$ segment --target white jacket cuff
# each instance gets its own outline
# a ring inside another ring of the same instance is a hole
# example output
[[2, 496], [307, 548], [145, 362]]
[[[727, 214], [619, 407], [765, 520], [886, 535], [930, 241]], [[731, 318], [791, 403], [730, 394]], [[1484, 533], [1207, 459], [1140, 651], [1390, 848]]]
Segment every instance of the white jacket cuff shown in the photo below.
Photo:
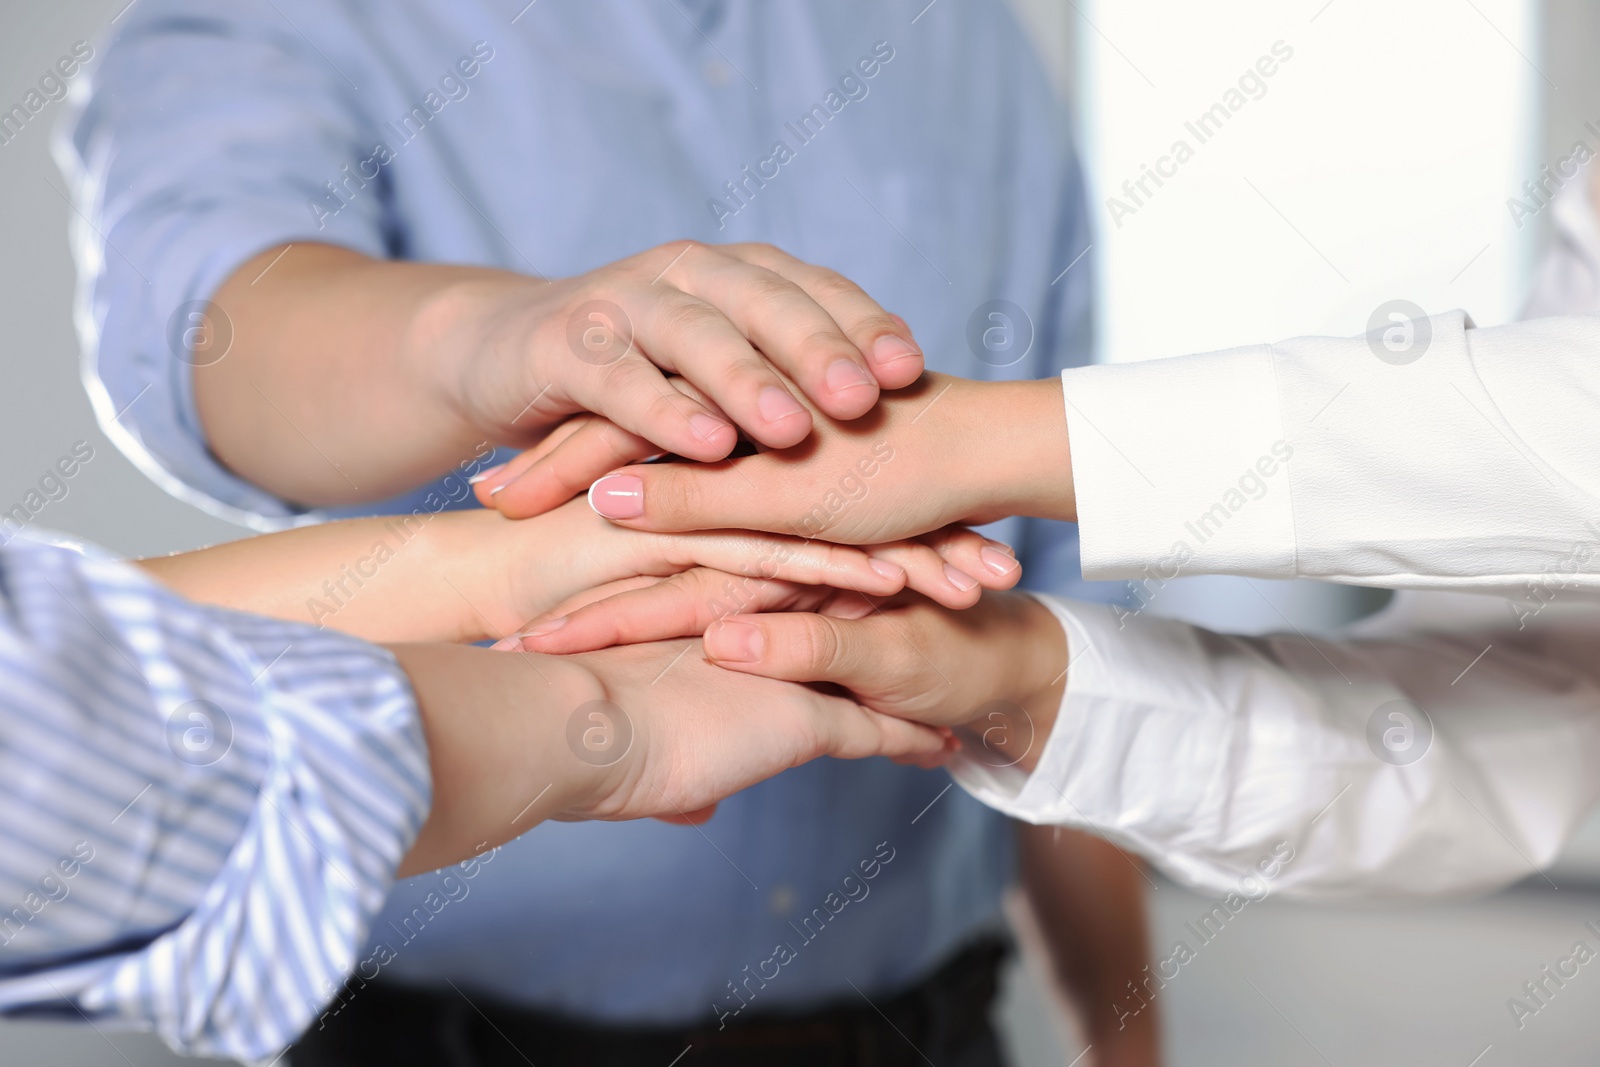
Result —
[[1166, 581], [1183, 573], [1216, 572], [1275, 575], [1294, 570], [1294, 525], [1286, 464], [1293, 451], [1282, 426], [1270, 346], [1260, 345], [1180, 358], [1068, 369], [1063, 375], [1084, 574], [1089, 579], [1156, 577]]

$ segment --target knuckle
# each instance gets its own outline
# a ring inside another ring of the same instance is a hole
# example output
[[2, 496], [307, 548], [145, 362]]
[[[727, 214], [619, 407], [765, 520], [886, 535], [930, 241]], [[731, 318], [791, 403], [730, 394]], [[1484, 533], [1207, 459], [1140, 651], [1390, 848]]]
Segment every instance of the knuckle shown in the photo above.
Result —
[[[848, 300], [867, 297], [865, 293], [858, 285], [842, 275], [830, 269], [820, 268], [811, 284], [812, 290], [818, 298], [826, 300]], [[887, 316], [883, 316], [885, 322], [888, 322]]]
[[652, 510], [658, 518], [673, 520], [687, 520], [698, 514], [702, 496], [698, 481], [693, 472], [682, 465], [667, 464], [656, 466], [649, 481], [646, 496]]
[[643, 385], [656, 373], [652, 365], [642, 358], [631, 354], [600, 368], [600, 384], [604, 395], [617, 395], [631, 392]]
[[770, 270], [762, 268], [755, 268], [749, 274], [746, 283], [750, 297], [768, 309], [773, 305], [791, 301], [799, 290], [796, 285], [782, 276]]
[[660, 327], [664, 336], [681, 340], [697, 339], [718, 328], [727, 320], [714, 306], [694, 298], [686, 297], [665, 302], [658, 312]]
[[804, 620], [796, 635], [795, 646], [805, 666], [823, 676], [831, 676], [837, 673], [841, 643], [834, 625], [828, 618], [818, 615], [805, 615], [796, 617]]
[[844, 354], [852, 357], [857, 351], [844, 335], [836, 330], [827, 328], [814, 331], [803, 338], [796, 347], [796, 353], [801, 360], [809, 362], [814, 361], [818, 362]]

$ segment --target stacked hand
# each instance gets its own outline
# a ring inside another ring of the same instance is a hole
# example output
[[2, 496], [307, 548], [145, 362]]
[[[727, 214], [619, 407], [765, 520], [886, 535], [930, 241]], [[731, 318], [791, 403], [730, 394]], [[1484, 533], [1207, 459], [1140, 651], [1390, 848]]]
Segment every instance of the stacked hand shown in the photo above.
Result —
[[[911, 536], [920, 554], [906, 591], [886, 596], [860, 586], [795, 582], [780, 574], [731, 583], [715, 570], [696, 568], [665, 576], [640, 574], [573, 595], [502, 646], [561, 655], [703, 635], [704, 658], [730, 671], [801, 683], [833, 682], [871, 710], [944, 727], [962, 727], [985, 747], [1020, 759], [1052, 722], [1065, 679], [1066, 641], [1051, 613], [1030, 598], [1003, 594], [1021, 575], [1011, 550], [951, 522], [981, 522], [1016, 513], [1071, 516], [1071, 486], [1057, 383], [977, 383], [928, 374], [849, 423], [817, 415], [817, 432], [797, 446], [715, 463], [653, 463], [610, 469], [651, 455], [653, 445], [596, 416], [575, 420], [477, 485], [479, 498], [509, 516], [536, 512], [586, 489], [591, 507], [621, 527], [658, 532], [740, 527], [860, 544]], [[926, 569], [931, 550], [951, 581], [942, 583]], [[869, 550], [874, 557], [892, 558], [893, 551], [880, 546]]]

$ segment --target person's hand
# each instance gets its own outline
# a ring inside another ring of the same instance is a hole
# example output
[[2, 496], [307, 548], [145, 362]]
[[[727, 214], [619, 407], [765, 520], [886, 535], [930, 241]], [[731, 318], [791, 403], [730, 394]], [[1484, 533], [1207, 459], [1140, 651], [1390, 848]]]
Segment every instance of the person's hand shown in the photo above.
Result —
[[[851, 759], [885, 756], [926, 766], [938, 765], [954, 750], [947, 733], [873, 711], [848, 698], [788, 682], [746, 675], [739, 682], [707, 661], [700, 642], [679, 640], [617, 647], [570, 657], [599, 681], [603, 699], [629, 719], [635, 746], [600, 788], [562, 814], [561, 818], [628, 819], [646, 816], [695, 822], [708, 818], [716, 801], [782, 771], [822, 756]], [[592, 725], [604, 733], [607, 724], [595, 720]]]
[[795, 447], [709, 464], [663, 463], [613, 467], [649, 456], [653, 446], [604, 420], [587, 420], [570, 427], [538, 450], [519, 456], [476, 487], [479, 500], [509, 516], [532, 515], [582, 490], [597, 476], [610, 470], [588, 489], [593, 508], [622, 526], [660, 531], [745, 527], [863, 545], [912, 536], [957, 522], [977, 524], [1012, 514], [1075, 519], [1069, 451], [1060, 382], [980, 383], [929, 373], [912, 386], [884, 396], [872, 412], [848, 423], [819, 417], [817, 432]]
[[[451, 293], [440, 316], [451, 323], [476, 323], [445, 354], [446, 387], [477, 427], [498, 442], [534, 441], [553, 424], [573, 413], [591, 411], [675, 454], [701, 460], [721, 459], [735, 446], [739, 430], [767, 447], [786, 447], [803, 440], [812, 429], [812, 415], [793, 393], [795, 387], [828, 417], [849, 420], [870, 411], [883, 388], [897, 388], [916, 380], [924, 360], [907, 327], [843, 276], [763, 244], [712, 245], [677, 240], [578, 276], [545, 283], [496, 272], [466, 281]], [[709, 403], [669, 385], [669, 371], [702, 389]]]
[[704, 821], [718, 800], [792, 767], [822, 756], [851, 759], [884, 756], [931, 766], [953, 751], [946, 733], [871, 711], [847, 699], [803, 686], [720, 670], [706, 662], [696, 640], [623, 647], [574, 657], [551, 657], [439, 644], [396, 645], [392, 650], [413, 687], [425, 732], [433, 782], [433, 809], [401, 868], [402, 877], [432, 869], [511, 839], [544, 820], [660, 818], [679, 822]]
[[[803, 587], [820, 586], [882, 597], [910, 588], [955, 608], [975, 603], [982, 589], [1007, 589], [1016, 584], [1022, 571], [1009, 547], [958, 527], [915, 539], [858, 548], [776, 534], [731, 530], [657, 534], [613, 525], [594, 513], [582, 500], [576, 500], [534, 519], [511, 521], [490, 513], [471, 513], [474, 529], [457, 550], [448, 550], [444, 569], [469, 568], [474, 578], [463, 580], [463, 594], [481, 602], [489, 637], [559, 626], [561, 607], [596, 599], [596, 592], [689, 574], [715, 592], [708, 598], [725, 612], [741, 610], [761, 583], [772, 580]], [[500, 547], [482, 535], [491, 529], [498, 537]], [[488, 589], [486, 594], [467, 593], [472, 588]]]
[[741, 614], [718, 613], [712, 584], [694, 571], [646, 586], [620, 588], [572, 610], [561, 628], [521, 638], [520, 648], [568, 654], [625, 642], [647, 642], [703, 633], [706, 658], [729, 670], [800, 682], [827, 682], [844, 686], [863, 704], [883, 712], [939, 726], [962, 726], [982, 717], [984, 706], [1003, 700], [1052, 720], [1062, 693], [1068, 659], [1065, 634], [1051, 612], [1027, 595], [991, 592], [973, 596], [970, 608], [950, 608], [911, 592], [884, 600], [854, 593], [774, 581], [757, 584]]
[[[748, 575], [737, 576], [698, 566], [663, 577], [637, 575], [582, 590], [529, 623], [520, 634], [502, 641], [497, 647], [563, 654], [701, 634], [718, 619], [729, 615], [771, 611], [803, 611], [852, 616], [883, 597], [867, 599], [864, 590]], [[871, 547], [872, 556], [906, 567], [908, 588], [949, 609], [966, 609], [978, 604], [985, 591], [1013, 588], [1022, 573], [1010, 547], [962, 527], [952, 527], [909, 541]]]

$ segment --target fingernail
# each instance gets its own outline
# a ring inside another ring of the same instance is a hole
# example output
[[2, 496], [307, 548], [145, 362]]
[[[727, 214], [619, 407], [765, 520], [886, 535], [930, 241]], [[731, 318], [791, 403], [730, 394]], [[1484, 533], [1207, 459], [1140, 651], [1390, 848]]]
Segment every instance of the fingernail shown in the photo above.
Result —
[[870, 559], [870, 566], [876, 573], [888, 580], [904, 580], [906, 573], [904, 568], [887, 561], [876, 559]]
[[603, 477], [592, 484], [588, 496], [591, 508], [601, 516], [612, 519], [629, 519], [641, 516], [644, 509], [644, 494], [642, 481], [638, 476], [617, 474]]
[[714, 659], [730, 662], [757, 662], [764, 651], [764, 636], [758, 628], [744, 623], [723, 620], [708, 630], [706, 636], [708, 644], [715, 647], [710, 650]]
[[786, 391], [776, 386], [769, 386], [762, 389], [758, 397], [758, 408], [763, 418], [769, 422], [778, 422], [805, 413], [805, 409]]
[[825, 377], [825, 383], [830, 392], [839, 393], [864, 387], [876, 388], [876, 382], [867, 371], [854, 361], [849, 359], [839, 359], [828, 367]]
[[469, 484], [475, 485], [490, 479], [499, 472], [505, 468], [506, 464], [500, 464], [493, 467], [489, 468], [469, 477]]
[[1009, 575], [1018, 565], [1017, 561], [1009, 555], [993, 547], [986, 545], [980, 551], [980, 558], [987, 567], [999, 575]]
[[872, 354], [874, 361], [881, 365], [888, 365], [907, 358], [919, 357], [923, 354], [913, 345], [904, 339], [894, 335], [884, 335], [874, 343]]
[[560, 616], [545, 621], [526, 631], [523, 636], [534, 637], [542, 636], [553, 632], [565, 626], [569, 620], [567, 616]]
[[1008, 544], [990, 539], [984, 538], [984, 544], [1014, 558], [1015, 558], [1015, 550]]
[[490, 646], [490, 650], [505, 651], [519, 650], [521, 641], [520, 635], [513, 634], [497, 641]]
[[963, 592], [972, 590], [978, 585], [977, 581], [970, 576], [948, 564], [944, 566], [945, 577], [954, 587]]
[[690, 417], [689, 424], [692, 431], [703, 441], [707, 441], [726, 430], [731, 430], [730, 424], [709, 414], [698, 413]]

